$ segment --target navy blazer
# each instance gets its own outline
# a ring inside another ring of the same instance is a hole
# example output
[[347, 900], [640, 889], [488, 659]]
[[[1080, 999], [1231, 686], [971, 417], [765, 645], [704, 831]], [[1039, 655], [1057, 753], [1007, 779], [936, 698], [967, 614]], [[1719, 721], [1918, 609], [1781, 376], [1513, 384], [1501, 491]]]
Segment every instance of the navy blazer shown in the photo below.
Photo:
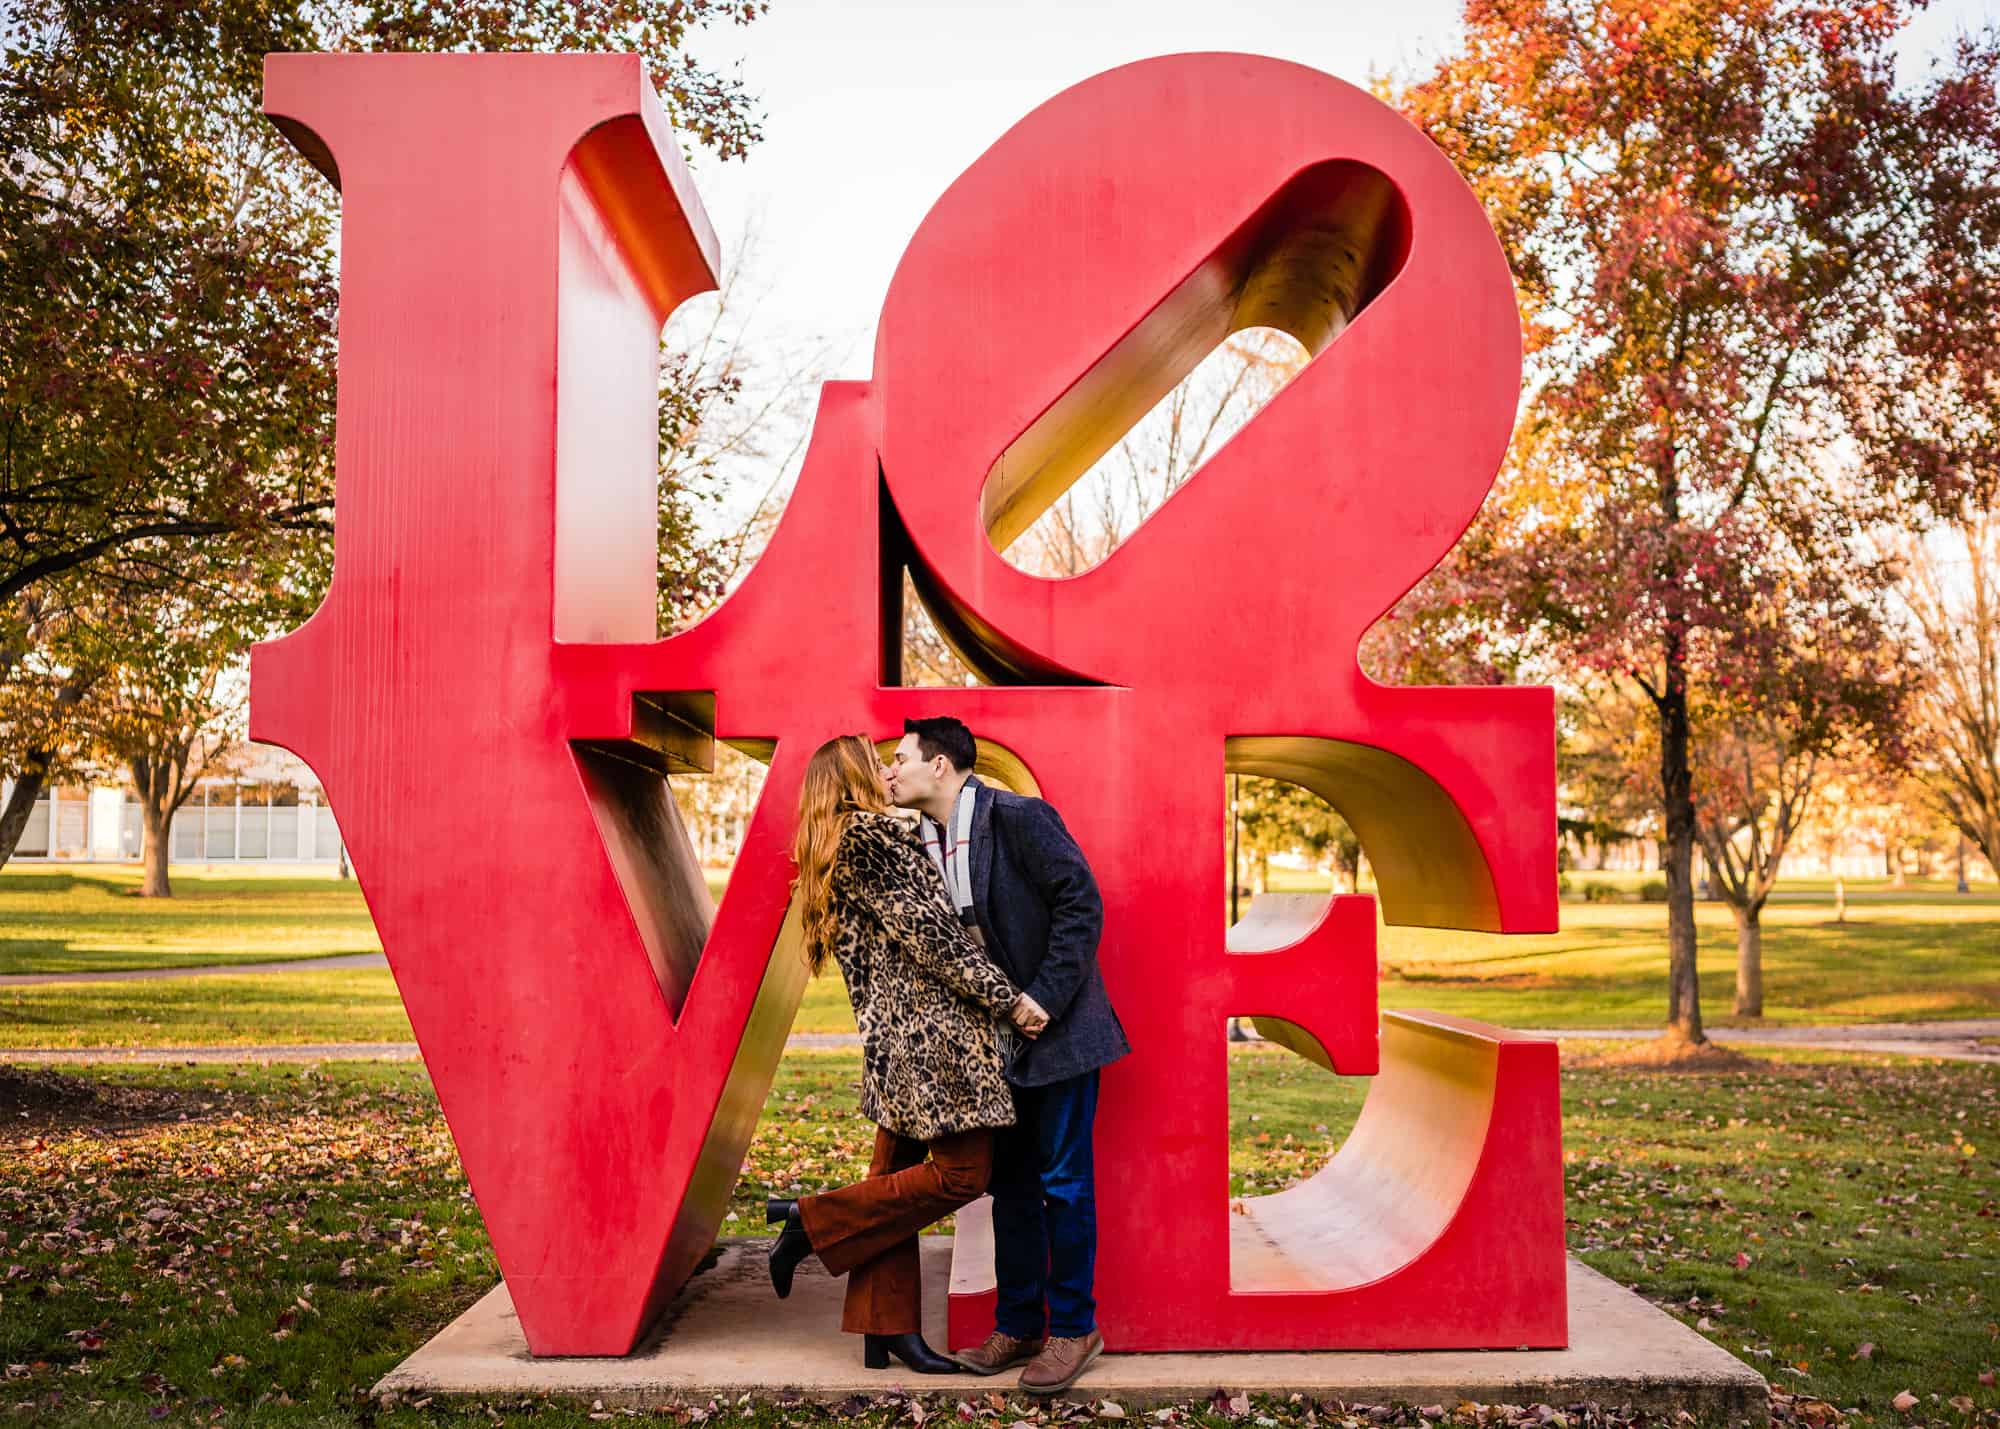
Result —
[[974, 777], [968, 780], [976, 789], [971, 841], [974, 911], [991, 957], [1050, 1016], [1050, 1024], [1037, 1038], [1027, 1039], [1008, 1067], [1009, 1080], [1020, 1086], [1044, 1085], [1088, 1073], [1127, 1054], [1131, 1049], [1101, 980], [1097, 955], [1103, 920], [1102, 901], [1089, 865], [1055, 809], [1045, 801], [990, 786]]

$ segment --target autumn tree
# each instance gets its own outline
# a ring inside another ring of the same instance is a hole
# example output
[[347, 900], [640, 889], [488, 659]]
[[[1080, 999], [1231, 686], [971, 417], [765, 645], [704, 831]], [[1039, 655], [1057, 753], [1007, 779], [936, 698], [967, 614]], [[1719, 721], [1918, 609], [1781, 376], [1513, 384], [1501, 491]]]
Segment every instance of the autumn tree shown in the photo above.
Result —
[[[86, 719], [89, 757], [102, 769], [124, 769], [141, 808], [142, 897], [171, 897], [169, 836], [173, 818], [204, 777], [213, 773], [247, 738], [248, 646], [289, 630], [307, 617], [327, 583], [325, 544], [276, 533], [261, 542], [203, 545], [172, 588], [142, 580], [134, 582], [116, 620], [101, 634], [99, 680]], [[126, 562], [113, 562], [105, 574], [115, 576]]]
[[100, 683], [104, 659], [95, 646], [96, 631], [90, 613], [80, 608], [73, 581], [52, 580], [0, 607], [0, 727], [9, 737], [0, 743], [0, 776], [12, 781], [4, 804], [0, 804], [0, 855], [11, 853], [24, 832], [37, 801], [54, 783], [74, 771], [89, 721], [89, 697]]
[[1018, 537], [1005, 554], [1010, 562], [1037, 575], [1071, 577], [1100, 563], [1156, 511], [1305, 364], [1306, 352], [1293, 338], [1274, 329], [1256, 328], [1233, 334], [1170, 391], [1107, 453]]
[[[269, 50], [637, 50], [681, 132], [727, 159], [758, 138], [756, 110], [739, 80], [709, 72], [687, 55], [687, 38], [704, 25], [749, 22], [765, 8], [760, 0], [618, 0], [347, 4], [334, 0], [201, 0], [164, 6], [125, 0], [19, 0], [0, 21], [0, 421], [0, 753], [24, 810], [33, 804], [33, 783], [75, 753], [47, 744], [89, 674], [60, 643], [71, 623], [48, 615], [58, 607], [116, 611], [124, 592], [183, 597], [190, 554], [211, 545], [256, 544], [277, 533], [330, 541], [337, 199], [261, 114], [262, 59]], [[682, 564], [700, 567], [699, 534], [683, 517], [688, 488], [669, 483], [663, 497], [670, 586]], [[10, 854], [26, 812], [0, 819], [0, 863]]]
[[[1304, 365], [1307, 354], [1293, 338], [1274, 329], [1249, 329], [1233, 335], [1205, 358], [1002, 553], [1012, 565], [1036, 575], [1056, 579], [1076, 575], [1101, 563], [1126, 540]], [[906, 581], [903, 608], [907, 613], [902, 665], [916, 684], [957, 685], [975, 682], [975, 676], [935, 627], [911, 583]]]
[[1656, 827], [1653, 769], [1657, 768], [1657, 734], [1649, 703], [1634, 681], [1607, 675], [1567, 681], [1558, 685], [1558, 794], [1560, 806], [1570, 810], [1566, 826], [1581, 848], [1595, 847], [1600, 861], [1609, 848], [1643, 838], [1649, 822]]
[[[1891, 500], [1934, 501], [1949, 463], [1894, 460], [1883, 446], [1853, 443], [1842, 481], [1828, 481], [1828, 462], [1854, 424], [1854, 392], [1910, 380], [1909, 368], [1879, 359], [1911, 322], [1911, 305], [1964, 259], [1950, 239], [1997, 202], [1993, 38], [1966, 44], [1911, 87], [1896, 84], [1892, 47], [1912, 8], [1901, 0], [1857, 6], [1778, 0], [1471, 0], [1463, 45], [1401, 100], [1479, 192], [1515, 270], [1529, 348], [1522, 436], [1480, 520], [1453, 560], [1489, 624], [1553, 666], [1626, 678], [1645, 694], [1658, 732], [1658, 792], [1668, 899], [1668, 1031], [1703, 1041], [1693, 903], [1696, 711], [1729, 681], [1755, 687], [1762, 651], [1732, 635], [1769, 597], [1779, 571], [1838, 571], [1865, 600], [1890, 574], [1859, 546], [1859, 533], [1896, 514]], [[1963, 348], [1991, 338], [1964, 314], [1928, 319], [1936, 343]]]
[[1923, 739], [1917, 770], [1945, 815], [1996, 869], [2000, 869], [2000, 517], [1979, 505], [1970, 503], [1960, 517], [1924, 534], [1903, 539], [1898, 546], [1906, 576], [1900, 591], [1907, 614], [1912, 651], [1930, 677], [1918, 703]]
[[198, 786], [243, 741], [246, 712], [243, 685], [225, 686], [236, 651], [222, 631], [182, 626], [144, 661], [127, 665], [109, 677], [92, 730], [93, 744], [106, 761], [124, 767], [141, 808], [141, 897], [162, 898], [172, 896], [169, 868], [171, 820]]
[[777, 527], [811, 433], [819, 391], [834, 363], [835, 344], [828, 339], [771, 331], [763, 325], [774, 277], [763, 261], [760, 223], [754, 220], [725, 242], [721, 287], [685, 303], [668, 325], [661, 363], [659, 428], [661, 498], [659, 623], [662, 630], [683, 629], [711, 610], [747, 573]]
[[1278, 854], [1299, 854], [1316, 862], [1331, 861], [1337, 874], [1347, 880], [1347, 891], [1352, 891], [1360, 854], [1359, 843], [1351, 828], [1331, 806], [1311, 791], [1283, 780], [1246, 776], [1238, 781], [1233, 804], [1240, 827], [1240, 848], [1249, 856], [1254, 873], [1253, 890], [1259, 892], [1268, 890], [1270, 858]]
[[1812, 810], [1822, 776], [1837, 758], [1870, 758], [1891, 769], [1904, 760], [1905, 711], [1915, 682], [1872, 605], [1858, 602], [1833, 573], [1801, 572], [1794, 582], [1783, 583], [1725, 634], [1727, 642], [1754, 647], [1745, 657], [1724, 661], [1735, 674], [1702, 684], [1691, 713], [1697, 837], [1713, 873], [1717, 895], [1732, 909], [1738, 945], [1734, 1010], [1738, 1016], [1763, 1016], [1762, 914], [1782, 865]]
[[1911, 860], [1921, 877], [1962, 843], [1962, 837], [1942, 811], [1924, 778], [1934, 739], [1925, 728], [1930, 672], [1912, 663], [1904, 746], [1908, 762], [1894, 768], [1867, 751], [1840, 751], [1822, 765], [1816, 793], [1798, 844], [1824, 858], [1835, 881], [1836, 921], [1845, 920], [1845, 880], [1839, 860], [1866, 855], [1894, 888], [1903, 887]]
[[248, 124], [264, 49], [309, 45], [312, 32], [295, 16], [252, 6], [81, 5], [30, 0], [5, 20], [0, 120], [8, 151], [0, 175], [0, 457], [0, 605], [8, 629], [0, 677], [12, 690], [0, 747], [16, 780], [14, 817], [0, 822], [0, 861], [10, 854], [41, 781], [78, 755], [75, 722], [59, 718], [65, 699], [102, 678], [101, 663], [80, 645], [106, 635], [118, 616], [119, 587], [99, 579], [117, 561], [125, 566], [121, 581], [173, 586], [182, 550], [260, 528], [325, 526], [331, 498], [324, 454], [330, 437], [333, 304], [327, 221], [283, 184], [260, 180], [270, 159]]

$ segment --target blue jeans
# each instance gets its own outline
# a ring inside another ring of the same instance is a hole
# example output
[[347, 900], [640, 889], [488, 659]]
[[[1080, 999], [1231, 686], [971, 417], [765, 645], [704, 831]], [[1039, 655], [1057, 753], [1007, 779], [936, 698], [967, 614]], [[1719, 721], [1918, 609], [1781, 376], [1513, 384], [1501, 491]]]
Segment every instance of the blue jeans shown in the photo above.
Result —
[[1053, 1337], [1081, 1337], [1095, 1328], [1094, 1263], [1096, 1246], [1093, 1129], [1099, 1078], [1096, 1071], [1044, 1086], [1014, 1088], [1018, 1124], [996, 1130], [991, 1184], [998, 1293], [996, 1329], [1023, 1340], [1038, 1338], [1045, 1332]]

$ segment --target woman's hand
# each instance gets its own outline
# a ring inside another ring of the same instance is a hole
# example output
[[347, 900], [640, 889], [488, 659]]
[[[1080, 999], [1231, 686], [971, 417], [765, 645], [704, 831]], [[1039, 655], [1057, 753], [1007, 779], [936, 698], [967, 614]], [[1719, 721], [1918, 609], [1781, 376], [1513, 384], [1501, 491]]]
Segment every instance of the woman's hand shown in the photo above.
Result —
[[1025, 993], [1022, 993], [1008, 1011], [1008, 1018], [1017, 1029], [1030, 1039], [1037, 1037], [1049, 1025], [1049, 1014]]

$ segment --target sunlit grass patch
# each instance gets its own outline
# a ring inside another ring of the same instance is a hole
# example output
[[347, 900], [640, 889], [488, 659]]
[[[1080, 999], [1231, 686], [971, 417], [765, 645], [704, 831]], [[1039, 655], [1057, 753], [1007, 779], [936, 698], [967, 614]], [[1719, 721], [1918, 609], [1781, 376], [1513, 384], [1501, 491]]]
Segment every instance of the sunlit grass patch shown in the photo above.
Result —
[[413, 1035], [391, 973], [380, 967], [322, 972], [302, 971], [249, 976], [222, 975], [123, 982], [0, 987], [0, 1048], [228, 1045], [406, 1041]]
[[327, 874], [307, 876], [299, 869], [252, 874], [175, 869], [173, 898], [140, 899], [137, 867], [107, 864], [64, 868], [12, 866], [0, 871], [0, 973], [104, 971], [315, 957], [380, 951], [380, 944], [357, 883]]

